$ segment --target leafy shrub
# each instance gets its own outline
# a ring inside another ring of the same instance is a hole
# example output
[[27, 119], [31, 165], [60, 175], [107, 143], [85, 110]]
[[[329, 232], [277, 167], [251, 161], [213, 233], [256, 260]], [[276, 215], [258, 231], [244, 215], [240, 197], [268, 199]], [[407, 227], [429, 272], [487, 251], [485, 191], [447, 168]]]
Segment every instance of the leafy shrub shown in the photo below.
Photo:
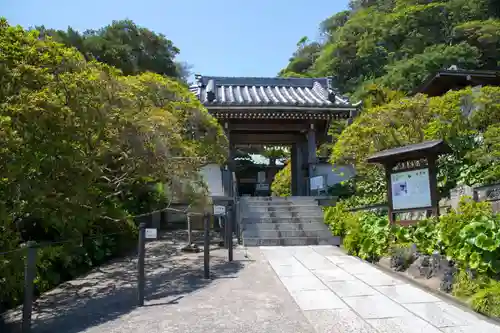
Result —
[[353, 218], [353, 214], [347, 211], [346, 205], [341, 201], [334, 206], [324, 208], [324, 220], [331, 230], [333, 235], [338, 236], [345, 236], [346, 232], [346, 224], [349, 224], [348, 219]]
[[376, 261], [389, 250], [390, 230], [390, 225], [387, 217], [382, 216], [372, 213], [360, 212], [346, 213], [345, 224], [345, 236], [343, 240], [343, 246], [350, 254], [355, 255], [367, 260]]
[[361, 258], [373, 261], [377, 261], [385, 254], [386, 254], [389, 248], [390, 234], [390, 224], [387, 216], [382, 216], [372, 213], [366, 213], [361, 215], [361, 233], [362, 237], [360, 250], [359, 251], [359, 255]]
[[476, 311], [492, 317], [500, 317], [500, 282], [496, 281], [491, 281], [487, 286], [483, 288], [478, 290], [472, 297], [470, 302], [472, 308]]
[[464, 267], [468, 267], [481, 273], [492, 274], [500, 272], [500, 219], [498, 215], [493, 214], [491, 206], [488, 202], [475, 202], [466, 198], [461, 201], [457, 210], [453, 210], [448, 214], [441, 216], [438, 227], [439, 234], [445, 248], [446, 253]]
[[277, 196], [285, 197], [287, 196], [291, 196], [291, 163], [289, 163], [276, 174], [273, 181], [271, 185], [271, 189], [272, 195]]
[[343, 247], [349, 254], [357, 256], [359, 253], [361, 246], [362, 238], [361, 217], [360, 219], [361, 213], [350, 213], [349, 217], [345, 221], [345, 235], [343, 239]]
[[435, 251], [440, 249], [440, 245], [438, 231], [437, 229], [438, 225], [438, 221], [433, 218], [430, 219], [422, 220], [415, 225], [410, 227], [410, 230], [412, 241], [416, 246], [419, 252], [427, 255], [431, 255]]
[[[36, 283], [37, 292], [42, 292], [69, 278], [75, 277], [88, 269], [135, 247], [136, 226], [129, 215], [144, 213], [173, 200], [203, 201], [207, 194], [199, 183], [198, 170], [203, 163], [224, 161], [227, 142], [222, 129], [184, 85], [175, 80], [151, 73], [125, 77], [113, 67], [95, 62], [87, 62], [78, 51], [39, 37], [38, 32], [10, 26], [5, 20], [0, 20], [0, 143], [0, 252], [16, 249], [25, 240], [44, 241], [83, 240], [83, 244], [67, 244], [39, 249]], [[0, 307], [16, 305], [22, 294], [22, 265], [24, 254], [0, 257]], [[161, 192], [153, 188], [155, 184], [163, 184]]]

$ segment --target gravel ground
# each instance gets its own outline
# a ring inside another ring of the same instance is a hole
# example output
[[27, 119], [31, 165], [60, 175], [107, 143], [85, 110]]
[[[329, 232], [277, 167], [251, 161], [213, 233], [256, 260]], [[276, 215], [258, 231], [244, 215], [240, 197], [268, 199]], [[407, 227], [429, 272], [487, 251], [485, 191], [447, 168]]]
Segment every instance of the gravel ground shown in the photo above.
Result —
[[[270, 332], [314, 332], [314, 330], [272, 270], [258, 248], [249, 249], [235, 248], [233, 262], [227, 262], [227, 251], [213, 246], [211, 253], [211, 266], [212, 280], [203, 280], [203, 253], [185, 253], [178, 251], [185, 243], [165, 239], [147, 244], [146, 267], [147, 282], [145, 307], [136, 307], [136, 259], [132, 257], [118, 260], [97, 269], [87, 275], [63, 284], [37, 300], [33, 315], [33, 333], [58, 332], [74, 333], [79, 332], [105, 333], [116, 332], [146, 332], [150, 333], [161, 332], [219, 332]], [[19, 331], [20, 309], [8, 313], [7, 320], [12, 323], [8, 328], [0, 328], [1, 332], [15, 333]]]

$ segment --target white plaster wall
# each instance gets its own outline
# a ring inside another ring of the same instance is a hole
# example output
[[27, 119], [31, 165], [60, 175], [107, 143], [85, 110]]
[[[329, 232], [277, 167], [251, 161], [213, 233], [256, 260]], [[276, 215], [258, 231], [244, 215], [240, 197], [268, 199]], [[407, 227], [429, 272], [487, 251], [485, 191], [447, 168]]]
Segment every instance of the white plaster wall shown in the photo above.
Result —
[[355, 171], [353, 167], [348, 165], [346, 166], [335, 166], [335, 168], [330, 164], [324, 163], [326, 164], [320, 164], [316, 165], [315, 175], [327, 175], [327, 182], [326, 180], [328, 186], [332, 186], [341, 182], [347, 180], [351, 178], [355, 175]]
[[224, 196], [223, 182], [222, 177], [222, 172], [220, 166], [216, 164], [209, 164], [201, 168], [200, 172], [204, 180], [208, 187], [210, 197], [211, 196]]

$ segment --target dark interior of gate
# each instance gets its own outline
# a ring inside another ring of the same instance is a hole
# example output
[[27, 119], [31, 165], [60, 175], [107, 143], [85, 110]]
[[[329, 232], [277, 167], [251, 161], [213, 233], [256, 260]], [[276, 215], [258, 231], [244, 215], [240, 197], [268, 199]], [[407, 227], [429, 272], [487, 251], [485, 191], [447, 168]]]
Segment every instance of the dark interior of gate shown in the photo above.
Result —
[[[195, 84], [191, 89], [214, 117], [218, 120], [223, 127], [229, 140], [229, 158], [227, 169], [235, 173], [237, 184], [234, 195], [269, 195], [269, 187], [275, 174], [282, 166], [273, 165], [257, 167], [251, 164], [244, 165], [238, 161], [237, 156], [243, 151], [256, 151], [265, 146], [284, 146], [290, 149], [290, 159], [292, 174], [292, 196], [310, 196], [309, 178], [314, 177], [317, 160], [316, 151], [317, 147], [328, 140], [328, 129], [332, 119], [352, 119], [357, 113], [360, 105], [352, 103], [336, 91], [331, 78], [249, 78], [211, 77], [197, 75]], [[259, 189], [255, 187], [263, 181], [252, 183], [251, 179], [258, 179], [265, 172], [264, 185]]]

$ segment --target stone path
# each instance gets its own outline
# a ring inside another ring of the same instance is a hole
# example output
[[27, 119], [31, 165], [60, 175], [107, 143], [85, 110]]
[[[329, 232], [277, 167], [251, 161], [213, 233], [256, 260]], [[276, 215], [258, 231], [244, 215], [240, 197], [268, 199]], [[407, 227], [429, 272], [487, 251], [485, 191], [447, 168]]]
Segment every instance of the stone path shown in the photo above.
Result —
[[279, 278], [311, 324], [318, 333], [334, 332], [341, 333], [434, 333], [458, 333], [467, 332], [496, 333], [500, 332], [500, 327], [486, 321], [475, 314], [458, 308], [449, 304], [429, 293], [393, 277], [354, 257], [346, 256], [340, 249], [330, 246], [311, 246], [307, 247], [261, 247], [262, 251]]
[[[144, 307], [136, 308], [136, 259], [132, 257], [122, 259], [101, 267], [87, 275], [66, 283], [38, 299], [33, 314], [34, 324], [33, 333], [63, 332], [68, 333], [85, 332], [90, 333], [216, 333], [403, 333], [462, 333], [500, 333], [500, 329], [474, 314], [452, 306], [430, 294], [396, 279], [353, 257], [347, 256], [334, 246], [274, 247], [235, 249], [233, 263], [227, 263], [227, 250], [213, 249], [211, 253], [211, 266], [214, 279], [203, 280], [203, 254], [184, 254], [177, 249], [184, 245], [164, 240], [148, 244], [146, 254], [146, 301]], [[15, 322], [7, 328], [0, 325], [0, 332], [17, 333], [20, 309], [9, 312], [8, 322]]]

